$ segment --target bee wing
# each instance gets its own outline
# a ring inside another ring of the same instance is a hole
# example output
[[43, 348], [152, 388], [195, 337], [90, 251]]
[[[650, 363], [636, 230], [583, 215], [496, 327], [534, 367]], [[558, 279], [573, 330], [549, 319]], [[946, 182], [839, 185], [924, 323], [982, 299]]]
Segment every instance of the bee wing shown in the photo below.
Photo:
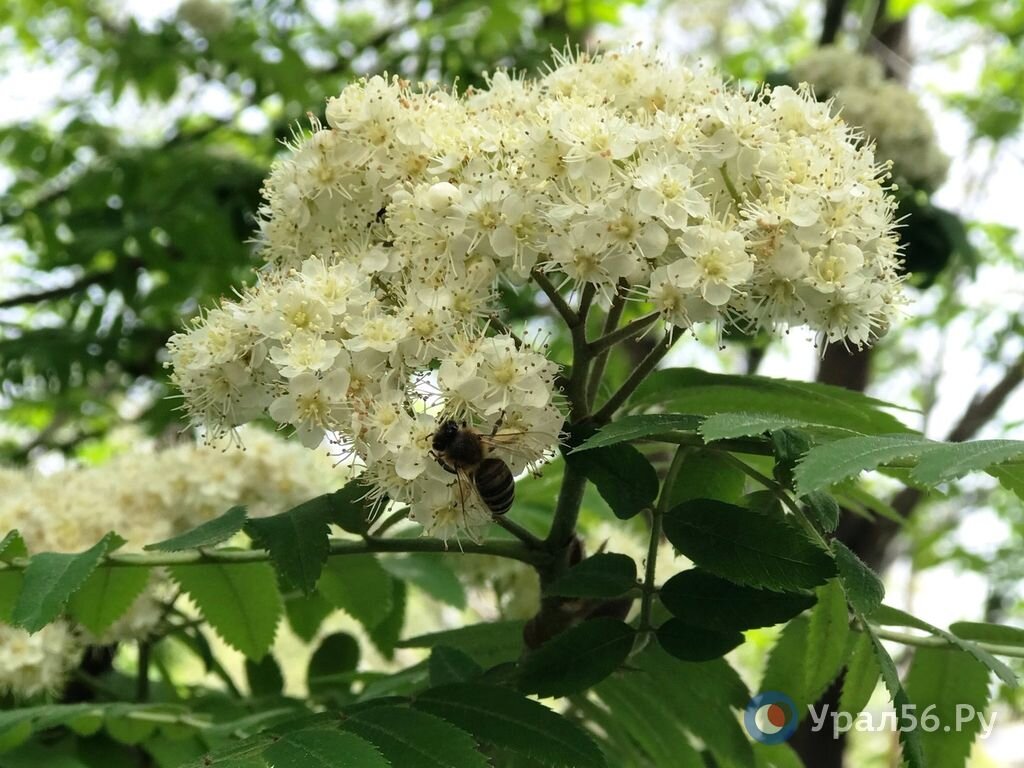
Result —
[[480, 434], [481, 443], [488, 449], [499, 449], [519, 458], [529, 466], [542, 462], [538, 455], [548, 456], [552, 451], [550, 444], [552, 437], [549, 433], [525, 430], [504, 430], [492, 435]]

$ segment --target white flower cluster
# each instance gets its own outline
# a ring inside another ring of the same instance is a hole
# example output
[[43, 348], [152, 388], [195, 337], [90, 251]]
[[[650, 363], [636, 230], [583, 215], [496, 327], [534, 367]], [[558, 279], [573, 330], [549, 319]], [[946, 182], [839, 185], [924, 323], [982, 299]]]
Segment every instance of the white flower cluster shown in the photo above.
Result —
[[[45, 477], [30, 471], [0, 470], [0, 535], [11, 529], [19, 529], [31, 551], [79, 552], [95, 543], [112, 529], [127, 539], [125, 550], [137, 550], [146, 544], [175, 535], [217, 516], [235, 504], [246, 504], [250, 516], [271, 515], [338, 487], [338, 478], [330, 460], [272, 434], [252, 429], [243, 431], [244, 450], [184, 445], [157, 452], [137, 449], [97, 466], [72, 468]], [[60, 689], [68, 671], [76, 665], [83, 645], [143, 638], [156, 627], [162, 612], [161, 598], [167, 598], [169, 583], [159, 572], [125, 615], [97, 639], [62, 620], [48, 625], [35, 634], [0, 624], [0, 694], [10, 691], [23, 699]]]
[[83, 647], [80, 637], [66, 622], [60, 620], [44, 627], [39, 631], [31, 635], [24, 630], [0, 624], [0, 695], [10, 694], [21, 699], [25, 699], [57, 692], [61, 689], [69, 671], [79, 663]]
[[946, 179], [950, 160], [940, 149], [931, 119], [915, 94], [899, 83], [885, 77], [884, 69], [877, 60], [859, 53], [832, 46], [818, 49], [793, 67], [792, 74], [795, 80], [808, 83], [819, 97], [832, 99], [834, 109], [847, 123], [861, 130], [874, 143], [876, 158], [892, 162], [893, 176], [921, 189], [934, 190]]
[[[519, 468], [553, 446], [560, 426], [553, 363], [504, 331], [495, 289], [499, 280], [516, 287], [540, 272], [565, 292], [591, 286], [602, 304], [619, 290], [661, 312], [669, 327], [730, 320], [752, 328], [808, 324], [829, 341], [867, 342], [886, 328], [899, 303], [898, 255], [892, 220], [893, 205], [870, 150], [806, 93], [782, 87], [752, 99], [728, 89], [712, 72], [667, 65], [651, 54], [636, 49], [602, 56], [561, 57], [547, 75], [531, 82], [498, 71], [485, 89], [462, 94], [377, 76], [351, 85], [326, 105], [326, 124], [297, 139], [265, 183], [260, 238], [266, 263], [255, 286], [215, 309], [169, 343], [174, 377], [194, 421], [219, 432], [267, 413], [315, 447], [326, 433], [359, 457], [380, 494], [413, 504], [413, 516], [432, 527], [446, 527], [463, 505], [453, 478], [430, 459], [430, 440], [441, 419], [455, 417], [486, 432], [502, 418], [502, 431], [537, 435], [516, 450]], [[466, 510], [477, 522], [487, 517], [471, 498]]]

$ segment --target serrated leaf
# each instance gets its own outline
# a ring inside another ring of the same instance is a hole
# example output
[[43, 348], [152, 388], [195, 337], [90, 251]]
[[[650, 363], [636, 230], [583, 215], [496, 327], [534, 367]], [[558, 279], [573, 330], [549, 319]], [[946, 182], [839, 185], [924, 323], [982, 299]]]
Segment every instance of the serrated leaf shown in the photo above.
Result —
[[1024, 453], [1024, 441], [1002, 440], [981, 440], [966, 442], [935, 445], [920, 457], [916, 466], [911, 473], [912, 478], [920, 483], [931, 486], [953, 479], [970, 472], [984, 470], [994, 465], [1021, 457]]
[[281, 695], [284, 687], [284, 679], [281, 669], [273, 655], [267, 654], [260, 660], [246, 659], [245, 664], [246, 679], [248, 683], [251, 694], [256, 697]]
[[415, 708], [441, 718], [468, 732], [479, 741], [530, 757], [546, 765], [568, 768], [604, 768], [606, 763], [600, 750], [587, 733], [577, 726], [544, 706], [498, 686], [474, 684], [456, 684], [429, 690], [417, 697], [414, 704]]
[[989, 474], [997, 479], [1003, 487], [1015, 494], [1019, 498], [1024, 500], [1024, 465], [1016, 464], [1012, 465], [998, 465], [987, 470]]
[[837, 539], [832, 542], [832, 549], [835, 556], [840, 581], [850, 604], [856, 612], [869, 615], [882, 603], [885, 593], [884, 586], [879, 576], [842, 542]]
[[192, 599], [208, 622], [225, 641], [249, 658], [260, 659], [272, 644], [284, 608], [274, 571], [266, 562], [247, 563], [183, 565], [171, 566], [170, 575]]
[[755, 768], [805, 768], [804, 764], [790, 746], [784, 743], [769, 745], [756, 742], [752, 745], [755, 759]]
[[[328, 495], [332, 505], [332, 514], [330, 522], [339, 526], [345, 531], [359, 535], [363, 535], [369, 530], [371, 511], [371, 504], [367, 503], [367, 495], [370, 488], [360, 482], [358, 478], [348, 482], [345, 486], [332, 494]], [[381, 505], [387, 500], [381, 500]]]
[[704, 417], [679, 414], [642, 414], [622, 417], [602, 428], [572, 451], [577, 453], [636, 440], [654, 435], [675, 431], [695, 432], [702, 421]]
[[246, 508], [242, 506], [236, 506], [231, 508], [217, 518], [206, 522], [184, 533], [159, 542], [146, 545], [144, 549], [150, 551], [179, 551], [204, 547], [212, 547], [225, 541], [241, 531], [246, 521]]
[[789, 592], [778, 592], [739, 585], [698, 568], [680, 572], [663, 585], [659, 592], [660, 600], [674, 616], [687, 624], [713, 630], [734, 632], [770, 626], [787, 621], [815, 604], [814, 595]]
[[23, 575], [21, 571], [11, 570], [0, 570], [0, 623], [11, 623], [12, 614], [22, 587]]
[[[922, 722], [920, 738], [926, 765], [930, 768], [963, 768], [970, 753], [972, 744], [981, 729], [980, 717], [989, 705], [989, 669], [963, 651], [951, 648], [916, 648], [906, 679], [907, 695], [916, 707], [918, 719], [923, 718], [929, 707], [934, 707], [930, 714], [937, 718], [938, 727], [932, 730], [931, 723]], [[972, 707], [970, 720], [958, 723], [957, 716], [961, 707]]]
[[816, 701], [820, 691], [811, 691], [808, 684], [809, 678], [805, 671], [808, 643], [809, 621], [808, 616], [800, 616], [786, 624], [769, 653], [762, 681], [759, 690], [764, 691], [778, 691], [786, 694], [795, 702], [798, 718], [802, 720], [806, 715], [808, 706]]
[[1015, 674], [1008, 666], [988, 652], [975, 644], [952, 633], [941, 629], [904, 611], [883, 604], [869, 616], [870, 621], [878, 624], [911, 627], [920, 629], [943, 638], [948, 642], [973, 656], [980, 662], [999, 677], [1004, 683], [1013, 688], [1017, 687], [1018, 681]]
[[712, 499], [729, 503], [738, 503], [743, 499], [747, 476], [720, 452], [706, 449], [692, 449], [686, 454], [673, 487], [669, 491], [669, 505], [674, 506], [683, 502], [699, 498]]
[[807, 645], [804, 666], [805, 688], [815, 699], [836, 678], [847, 660], [849, 630], [849, 614], [845, 595], [838, 581], [832, 581], [817, 590], [817, 603], [809, 614]]
[[593, 483], [618, 519], [630, 519], [644, 509], [652, 507], [658, 494], [659, 484], [657, 472], [643, 454], [631, 445], [622, 443], [578, 453], [571, 453], [566, 458], [566, 463]]
[[86, 581], [96, 568], [104, 556], [124, 542], [115, 534], [109, 533], [92, 547], [78, 554], [53, 553], [47, 552], [34, 555], [24, 571], [21, 589], [11, 615], [13, 623], [33, 633], [54, 620], [63, 609], [67, 601]]
[[332, 557], [323, 569], [317, 586], [319, 593], [333, 605], [343, 610], [369, 629], [380, 623], [390, 612], [392, 605], [392, 579], [372, 554], [362, 554]]
[[657, 641], [663, 649], [677, 659], [692, 662], [704, 662], [719, 658], [745, 642], [742, 633], [734, 630], [718, 630], [690, 624], [678, 618], [672, 618], [661, 625], [656, 632]]
[[719, 413], [709, 416], [701, 425], [699, 430], [707, 442], [725, 439], [762, 435], [767, 432], [789, 427], [801, 427], [814, 424], [806, 419], [767, 413], [735, 412], [731, 413]]
[[928, 764], [925, 759], [921, 742], [920, 733], [917, 729], [908, 727], [911, 725], [905, 716], [909, 711], [908, 707], [910, 701], [901, 683], [896, 666], [879, 639], [869, 627], [865, 626], [864, 630], [871, 642], [881, 675], [895, 708], [903, 757], [908, 768], [926, 768]]
[[995, 644], [999, 645], [1024, 648], [1024, 629], [1016, 627], [978, 622], [956, 622], [950, 626], [950, 631], [957, 636], [965, 640]]
[[839, 710], [855, 715], [862, 711], [866, 706], [879, 681], [880, 671], [870, 637], [863, 633], [858, 633], [848, 660], [839, 703]]
[[452, 683], [468, 682], [479, 677], [483, 672], [483, 668], [464, 652], [448, 646], [441, 645], [433, 647], [428, 664], [431, 686], [435, 687]]
[[830, 533], [834, 532], [838, 526], [840, 514], [840, 506], [830, 494], [820, 491], [815, 491], [800, 498], [805, 507], [807, 514], [820, 530]]
[[676, 368], [656, 371], [645, 379], [629, 401], [630, 407], [658, 405], [682, 413], [710, 416], [725, 413], [754, 413], [788, 417], [810, 423], [848, 429], [865, 434], [904, 432], [909, 431], [899, 420], [879, 409], [896, 407], [890, 404], [847, 389], [823, 384], [757, 376], [717, 374], [691, 368]]
[[361, 653], [358, 642], [349, 634], [341, 632], [325, 637], [311, 657], [307, 669], [307, 685], [313, 695], [338, 684], [332, 677], [357, 669]]
[[136, 568], [108, 567], [95, 570], [76, 593], [71, 596], [68, 602], [68, 610], [73, 618], [98, 637], [128, 610], [150, 582], [150, 568]]
[[898, 459], [918, 457], [933, 444], [917, 434], [898, 434], [848, 438], [813, 447], [796, 467], [795, 474], [798, 495], [802, 496], [858, 475], [863, 471], [876, 469], [879, 465]]
[[469, 734], [442, 719], [415, 709], [385, 706], [366, 709], [355, 713], [344, 721], [342, 728], [375, 745], [392, 766], [415, 766], [419, 768], [488, 768], [489, 763], [476, 748], [476, 744]]
[[263, 758], [275, 768], [392, 768], [390, 764], [373, 745], [353, 734], [327, 729], [309, 729], [285, 734], [263, 751]]
[[311, 595], [289, 595], [285, 600], [285, 609], [289, 625], [298, 636], [307, 643], [312, 641], [316, 635], [324, 619], [334, 611], [335, 607], [319, 594], [315, 593]]
[[334, 513], [333, 494], [315, 498], [282, 513], [268, 517], [249, 519], [245, 524], [245, 530], [257, 546], [267, 551], [278, 574], [283, 588], [288, 590], [297, 589], [308, 595], [315, 589], [329, 551], [329, 523]]
[[456, 629], [436, 632], [405, 639], [398, 643], [396, 647], [407, 648], [432, 648], [439, 645], [449, 646], [465, 653], [482, 666], [486, 668], [499, 664], [516, 660], [522, 653], [524, 621], [500, 621], [487, 623], [472, 624]]
[[780, 591], [792, 591], [816, 587], [835, 575], [835, 564], [826, 552], [819, 548], [785, 518], [769, 515], [718, 501], [701, 499], [686, 502], [671, 509], [664, 517], [664, 534], [677, 549], [710, 573], [740, 584]]
[[605, 617], [585, 621], [557, 635], [527, 655], [520, 665], [519, 690], [544, 697], [565, 696], [593, 686], [612, 673], [623, 663], [633, 647], [636, 631], [624, 622]]
[[367, 629], [367, 633], [374, 644], [383, 656], [389, 660], [393, 659], [395, 647], [399, 641], [404, 625], [406, 612], [407, 590], [405, 583], [397, 580], [392, 580], [392, 585], [390, 609], [387, 615], [376, 625]]
[[10, 530], [4, 537], [0, 544], [0, 562], [10, 562], [15, 559], [27, 557], [28, 555], [27, 547], [19, 531], [15, 530]]
[[545, 588], [544, 593], [551, 596], [574, 597], [607, 598], [617, 597], [624, 594], [637, 585], [637, 571], [635, 561], [627, 555], [615, 553], [598, 553], [578, 563]]
[[460, 609], [465, 608], [466, 604], [465, 590], [455, 573], [447, 563], [443, 553], [414, 553], [401, 557], [380, 557], [380, 563], [384, 569], [397, 579], [413, 584], [435, 599]]

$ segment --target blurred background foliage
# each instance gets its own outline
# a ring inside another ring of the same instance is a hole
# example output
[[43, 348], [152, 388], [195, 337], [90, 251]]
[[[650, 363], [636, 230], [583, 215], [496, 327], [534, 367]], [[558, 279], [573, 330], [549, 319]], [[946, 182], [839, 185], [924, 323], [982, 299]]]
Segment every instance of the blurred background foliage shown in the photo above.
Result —
[[[250, 239], [261, 181], [282, 142], [351, 79], [383, 71], [470, 87], [498, 66], [535, 70], [553, 47], [641, 41], [681, 55], [702, 55], [751, 89], [770, 81], [824, 41], [857, 46], [882, 60], [891, 76], [924, 90], [954, 164], [952, 181], [934, 195], [904, 189], [904, 235], [914, 301], [909, 318], [868, 355], [834, 350], [820, 362], [808, 345], [726, 337], [723, 352], [712, 335], [679, 351], [675, 363], [725, 370], [811, 377], [875, 393], [921, 410], [909, 419], [933, 437], [953, 439], [1006, 434], [1024, 422], [1020, 385], [1024, 377], [1021, 238], [1008, 212], [1019, 200], [993, 199], [992, 181], [1008, 168], [1020, 178], [1024, 103], [1024, 4], [1002, 0], [730, 0], [411, 2], [260, 0], [148, 2], [23, 0], [0, 7], [0, 76], [7, 82], [41, 83], [38, 98], [23, 98], [0, 122], [0, 463], [19, 465], [43, 459], [88, 458], [126, 421], [164, 442], [176, 441], [181, 429], [163, 366], [163, 344], [188, 319], [250, 277], [256, 261]], [[953, 491], [924, 509], [912, 491], [888, 496], [891, 509], [854, 515], [843, 537], [868, 561], [895, 563], [907, 590], [934, 569], [970, 574], [983, 585], [985, 620], [1021, 621], [1024, 525], [1020, 506], [988, 485]], [[544, 316], [532, 297], [508, 295], [520, 323]], [[524, 515], [543, 515], [545, 485], [523, 491]], [[612, 377], [625, 377], [644, 349], [642, 340], [630, 355], [612, 360]], [[569, 342], [556, 336], [550, 340], [556, 353]], [[995, 194], [1009, 197], [1005, 182]]]

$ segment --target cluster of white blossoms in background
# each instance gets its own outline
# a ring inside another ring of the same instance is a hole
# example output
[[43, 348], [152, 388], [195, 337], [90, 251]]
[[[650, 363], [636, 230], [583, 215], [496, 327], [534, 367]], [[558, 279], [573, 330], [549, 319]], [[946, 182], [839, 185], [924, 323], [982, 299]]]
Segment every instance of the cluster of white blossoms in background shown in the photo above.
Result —
[[832, 100], [833, 108], [847, 123], [861, 130], [875, 144], [875, 155], [880, 160], [892, 162], [893, 176], [921, 189], [934, 190], [945, 180], [949, 167], [949, 158], [941, 151], [931, 119], [916, 95], [901, 84], [885, 77], [884, 68], [877, 60], [859, 53], [832, 46], [818, 49], [793, 67], [792, 75], [795, 80], [809, 84], [819, 98]]
[[20, 698], [29, 698], [58, 692], [62, 687], [70, 670], [78, 664], [84, 647], [80, 637], [66, 621], [59, 620], [45, 626], [32, 635], [24, 630], [0, 624], [0, 695], [10, 694]]
[[863, 344], [885, 330], [900, 305], [899, 260], [893, 226], [893, 202], [870, 149], [806, 92], [781, 87], [752, 98], [727, 88], [713, 72], [666, 64], [652, 53], [633, 49], [600, 56], [560, 57], [548, 74], [533, 81], [495, 72], [486, 90], [451, 91], [379, 76], [360, 81], [327, 102], [326, 123], [297, 138], [266, 180], [259, 234], [265, 263], [254, 286], [205, 314], [194, 327], [169, 342], [173, 375], [193, 420], [217, 433], [266, 413], [314, 447], [327, 435], [357, 457], [378, 493], [412, 505], [412, 515], [433, 530], [449, 530], [465, 505], [470, 524], [489, 518], [475, 498], [463, 504], [455, 480], [430, 458], [430, 441], [441, 419], [453, 417], [488, 432], [501, 417], [503, 432], [534, 435], [505, 458], [518, 470], [555, 444], [560, 422], [555, 364], [505, 331], [496, 286], [521, 286], [540, 272], [570, 299], [591, 286], [601, 307], [618, 291], [662, 314], [667, 327], [730, 321], [750, 329], [810, 325], [824, 341]]
[[[31, 551], [79, 552], [91, 546], [112, 529], [127, 540], [124, 550], [139, 550], [142, 546], [183, 532], [217, 516], [236, 504], [246, 505], [250, 517], [279, 513], [312, 497], [336, 489], [339, 484], [331, 460], [269, 433], [249, 428], [240, 435], [246, 449], [183, 445], [160, 451], [146, 451], [139, 445], [101, 465], [66, 469], [46, 476], [27, 470], [0, 469], [0, 534], [17, 528]], [[157, 626], [163, 611], [161, 600], [171, 596], [170, 583], [158, 571], [127, 612], [99, 638], [62, 620], [48, 625], [35, 634], [0, 624], [0, 693], [11, 692], [23, 698], [59, 690], [69, 670], [75, 666], [85, 645], [143, 638]]]

